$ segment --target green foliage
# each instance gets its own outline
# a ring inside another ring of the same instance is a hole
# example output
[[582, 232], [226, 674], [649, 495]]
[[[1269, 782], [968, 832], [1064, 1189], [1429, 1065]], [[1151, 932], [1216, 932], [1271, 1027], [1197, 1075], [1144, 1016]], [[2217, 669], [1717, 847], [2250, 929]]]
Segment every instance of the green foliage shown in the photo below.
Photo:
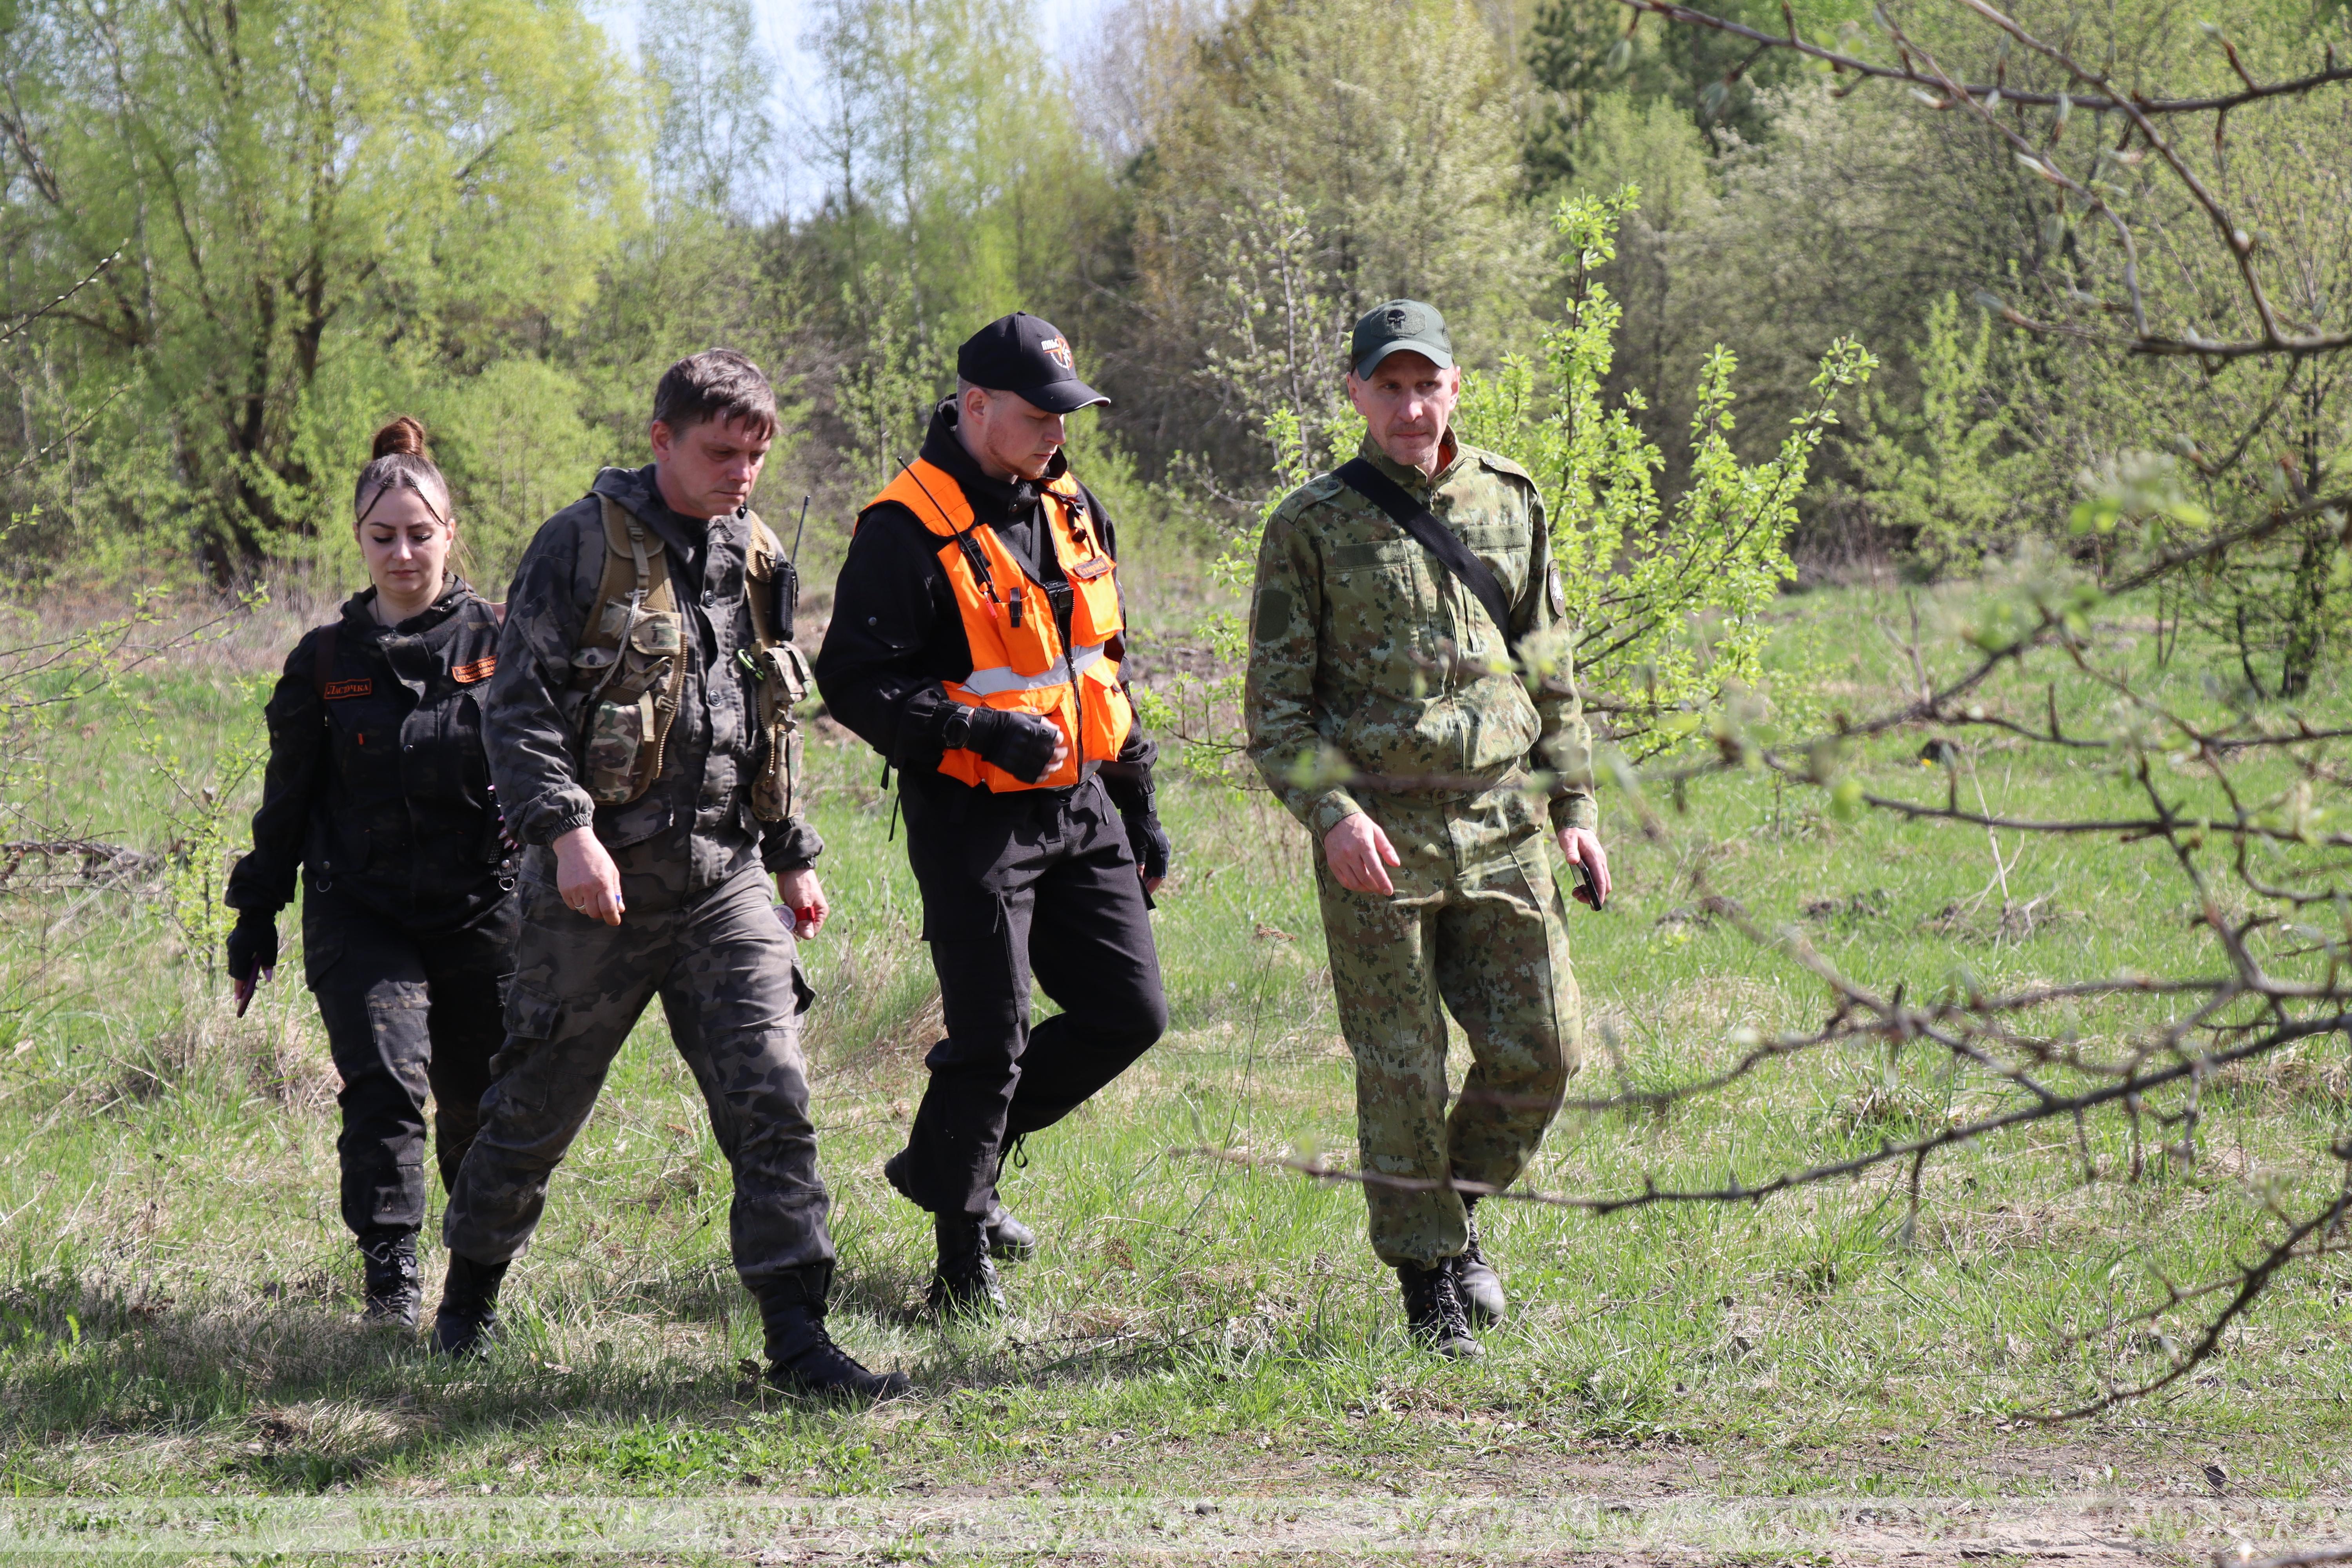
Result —
[[[1303, 207], [1279, 194], [1259, 205], [1223, 215], [1226, 238], [1217, 268], [1206, 280], [1215, 290], [1221, 332], [1202, 349], [1203, 373], [1260, 444], [1260, 463], [1271, 471], [1271, 486], [1254, 498], [1232, 500], [1207, 561], [1209, 579], [1236, 604], [1245, 599], [1265, 523], [1287, 492], [1354, 455], [1364, 424], [1346, 396], [1341, 367], [1353, 316], [1318, 252], [1318, 238]], [[1181, 671], [1145, 692], [1139, 711], [1145, 722], [1174, 741], [1173, 760], [1199, 778], [1246, 782], [1238, 728], [1248, 628], [1244, 615], [1224, 607], [1210, 613], [1202, 629], [1218, 667], [1213, 673]], [[1174, 468], [1204, 489], [1216, 490], [1214, 475], [1180, 452]]]
[[[1639, 753], [1660, 750], [1697, 731], [1703, 709], [1727, 691], [1759, 681], [1767, 609], [1794, 573], [1787, 545], [1813, 454], [1837, 424], [1837, 395], [1865, 383], [1877, 361], [1851, 340], [1833, 343], [1812, 381], [1813, 405], [1792, 422], [1772, 459], [1743, 464], [1732, 447], [1733, 356], [1718, 348], [1704, 366], [1689, 437], [1690, 485], [1669, 504], [1654, 482], [1664, 458], [1638, 427], [1639, 393], [1612, 403], [1605, 395], [1622, 314], [1599, 274], [1613, 257], [1616, 228], [1640, 198], [1633, 186], [1607, 197], [1564, 200], [1554, 221], [1571, 267], [1562, 318], [1538, 339], [1541, 363], [1510, 353], [1494, 374], [1467, 373], [1454, 426], [1462, 440], [1502, 453], [1528, 468], [1542, 489], [1576, 637], [1571, 654], [1587, 698], [1619, 743]], [[1246, 584], [1267, 518], [1288, 491], [1351, 455], [1363, 431], [1335, 372], [1349, 321], [1315, 262], [1297, 208], [1278, 203], [1263, 214], [1236, 216], [1222, 278], [1223, 342], [1206, 351], [1260, 438], [1276, 482], [1231, 533], [1211, 569], [1221, 583]], [[1223, 776], [1240, 750], [1235, 721], [1246, 626], [1231, 613], [1212, 622], [1212, 641], [1232, 670], [1221, 678], [1183, 677], [1156, 695], [1146, 717], [1181, 740], [1186, 766]], [[1557, 653], [1528, 649], [1531, 675]]]
[[922, 329], [917, 289], [910, 278], [869, 267], [856, 289], [844, 289], [845, 311], [862, 323], [863, 348], [842, 368], [835, 386], [835, 414], [844, 426], [849, 468], [861, 500], [882, 488], [919, 447], [935, 404], [953, 388], [955, 340]]
[[2012, 546], [2021, 531], [2045, 526], [2030, 508], [2045, 465], [2016, 441], [2017, 419], [2005, 396], [2008, 366], [1997, 360], [1990, 313], [1979, 310], [1973, 332], [1966, 331], [1957, 293], [1948, 292], [1928, 310], [1927, 340], [1911, 350], [1919, 394], [1916, 410], [1872, 389], [1863, 393], [1856, 434], [1841, 443], [1857, 476], [1854, 487], [1876, 524], [1904, 531], [1916, 556], [1932, 571], [1972, 572], [1988, 553]]
[[[1580, 143], [1596, 108], [1611, 96], [1664, 105], [1685, 122], [1749, 142], [1762, 140], [1773, 121], [1769, 89], [1791, 79], [1801, 67], [1793, 57], [1775, 50], [1760, 56], [1749, 41], [1711, 29], [1651, 22], [1615, 0], [1540, 0], [1525, 49], [1533, 79], [1547, 94], [1542, 112], [1532, 120], [1526, 153], [1529, 180], [1540, 189], [1591, 181], [1590, 147]], [[1777, 35], [1792, 24], [1808, 35], [1822, 35], [1868, 14], [1861, 0], [1804, 0], [1789, 12], [1776, 0], [1722, 0], [1709, 14]]]
[[835, 411], [847, 434], [847, 465], [860, 500], [913, 449], [933, 401], [950, 389], [954, 347], [977, 326], [1017, 308], [1045, 313], [1084, 292], [1076, 274], [1110, 208], [1109, 177], [1084, 147], [1067, 95], [1028, 45], [1041, 26], [1032, 0], [827, 0], [811, 32], [828, 100], [814, 131], [815, 171], [826, 181], [823, 206], [793, 237], [814, 275], [825, 329], [842, 349]]
[[1571, 620], [1580, 628], [1574, 652], [1580, 680], [1621, 746], [1653, 752], [1696, 730], [1699, 710], [1727, 690], [1757, 683], [1767, 629], [1761, 615], [1794, 574], [1787, 546], [1813, 455], [1837, 424], [1836, 396], [1866, 382], [1877, 361], [1851, 339], [1832, 343], [1811, 382], [1812, 405], [1792, 421], [1771, 460], [1744, 464], [1733, 450], [1733, 355], [1718, 347], [1703, 366], [1690, 430], [1690, 484], [1669, 505], [1653, 482], [1664, 459], [1637, 426], [1638, 393], [1612, 405], [1604, 395], [1622, 314], [1598, 274], [1613, 257], [1616, 228], [1640, 198], [1630, 186], [1612, 196], [1564, 200], [1554, 221], [1571, 264], [1564, 317], [1539, 340], [1547, 396], [1532, 362], [1508, 355], [1497, 374], [1469, 377], [1456, 425], [1465, 439], [1515, 458], [1537, 476], [1547, 503]]
[[478, 374], [418, 399], [418, 405], [434, 432], [436, 458], [449, 478], [460, 513], [461, 571], [488, 596], [497, 600], [522, 550], [544, 519], [583, 494], [604, 456], [596, 433], [582, 416], [584, 391], [577, 377], [541, 359], [519, 357], [495, 362]]
[[635, 199], [633, 129], [624, 83], [598, 34], [576, 5], [521, 0], [421, 0], [391, 7], [344, 0], [171, 5], [149, 0], [103, 9], [33, 0], [2, 43], [12, 92], [10, 202], [22, 237], [13, 285], [21, 298], [54, 293], [120, 247], [123, 258], [58, 319], [47, 365], [66, 389], [51, 419], [97, 418], [75, 478], [54, 477], [47, 500], [69, 529], [163, 528], [143, 548], [197, 551], [214, 580], [226, 583], [326, 541], [371, 422], [390, 411], [383, 391], [431, 376], [456, 342], [495, 343], [514, 322], [568, 322], [593, 297], [596, 268]]
[[256, 677], [239, 683], [231, 707], [239, 719], [207, 736], [203, 750], [188, 748], [184, 732], [146, 703], [137, 710], [142, 722], [131, 742], [163, 795], [158, 817], [169, 837], [163, 847], [162, 910], [183, 940], [184, 952], [201, 966], [208, 989], [218, 977], [224, 943], [237, 913], [223, 903], [228, 871], [248, 843], [247, 785], [258, 776], [268, 757], [268, 740], [260, 717], [268, 682]]
[[656, 189], [667, 202], [690, 212], [731, 216], [767, 195], [762, 187], [774, 170], [780, 133], [768, 105], [777, 64], [758, 41], [757, 19], [748, 0], [643, 0], [636, 26], [647, 86], [656, 106], [650, 163]]
[[[2080, 504], [2049, 509], [2048, 532], [2119, 576], [2169, 560], [2189, 563], [2164, 592], [2164, 641], [2189, 624], [2233, 646], [2242, 683], [2254, 695], [2300, 698], [2323, 665], [2352, 647], [2352, 608], [2339, 579], [2348, 570], [2341, 520], [2352, 510], [2352, 354], [2344, 352], [2214, 361], [2137, 354], [2096, 342], [2043, 353], [2011, 389], [2021, 425], [2046, 473], [2073, 481]], [[2352, 94], [2339, 90], [2274, 100], [2230, 114], [2224, 136], [2177, 134], [2175, 153], [2246, 232], [2251, 248], [2242, 259], [2219, 239], [2203, 211], [2179, 203], [2179, 184], [2154, 160], [2096, 159], [2096, 187], [2129, 225], [2144, 259], [2140, 279], [2152, 333], [2217, 342], [2260, 333], [2246, 281], [2251, 275], [2288, 331], [2330, 333], [2352, 331], [2352, 178], [2338, 150], [2352, 137]], [[2121, 250], [2106, 229], [2050, 197], [2063, 242], [2024, 293], [2029, 311], [2059, 320], [2089, 319], [2105, 334], [2126, 294]], [[2347, 18], [2280, 17], [2257, 12], [2230, 19], [2231, 46], [2259, 80], [2301, 74], [2322, 49], [2352, 50]], [[2235, 74], [2209, 37], [2186, 40], [2177, 67], [2183, 83], [2235, 81]]]
[[[1251, 493], [1265, 479], [1263, 405], [1295, 407], [1314, 440], [1341, 360], [1333, 333], [1373, 303], [1403, 295], [1441, 304], [1460, 354], [1485, 363], [1525, 329], [1544, 268], [1542, 222], [1523, 202], [1517, 158], [1519, 122], [1512, 63], [1482, 16], [1463, 0], [1260, 0], [1237, 8], [1201, 42], [1187, 84], [1136, 176], [1134, 319], [1141, 339], [1128, 354], [1129, 372], [1156, 405], [1183, 417], [1175, 438], [1145, 426], [1153, 457], [1187, 449]], [[1247, 366], [1267, 351], [1303, 383], [1268, 390], [1249, 384]], [[1274, 314], [1245, 331], [1232, 305], [1236, 276]], [[1413, 60], [1410, 84], [1394, 79], [1387, 61]], [[1281, 293], [1285, 279], [1317, 298]]]

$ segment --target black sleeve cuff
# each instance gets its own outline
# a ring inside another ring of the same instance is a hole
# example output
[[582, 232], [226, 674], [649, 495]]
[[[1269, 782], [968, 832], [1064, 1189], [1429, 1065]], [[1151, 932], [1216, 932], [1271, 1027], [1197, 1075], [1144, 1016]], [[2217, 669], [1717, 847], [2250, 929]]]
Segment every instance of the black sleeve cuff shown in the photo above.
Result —
[[772, 874], [810, 868], [823, 853], [824, 844], [816, 829], [803, 818], [793, 818], [782, 822], [765, 825], [761, 835], [761, 852], [762, 868]]

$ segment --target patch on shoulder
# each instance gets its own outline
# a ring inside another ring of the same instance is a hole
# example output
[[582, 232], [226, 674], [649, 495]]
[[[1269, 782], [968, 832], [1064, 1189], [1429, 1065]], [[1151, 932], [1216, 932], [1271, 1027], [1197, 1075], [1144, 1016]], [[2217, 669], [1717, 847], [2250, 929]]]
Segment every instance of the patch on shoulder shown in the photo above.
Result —
[[493, 653], [478, 659], [452, 667], [453, 679], [459, 684], [474, 684], [488, 679], [495, 672], [498, 661], [497, 655]]
[[1294, 519], [1310, 507], [1328, 501], [1347, 489], [1335, 474], [1324, 474], [1310, 479], [1289, 493], [1276, 508], [1274, 516]]
[[1472, 447], [1471, 452], [1482, 465], [1498, 473], [1521, 479], [1533, 486], [1537, 483], [1529, 471], [1507, 457], [1481, 448]]

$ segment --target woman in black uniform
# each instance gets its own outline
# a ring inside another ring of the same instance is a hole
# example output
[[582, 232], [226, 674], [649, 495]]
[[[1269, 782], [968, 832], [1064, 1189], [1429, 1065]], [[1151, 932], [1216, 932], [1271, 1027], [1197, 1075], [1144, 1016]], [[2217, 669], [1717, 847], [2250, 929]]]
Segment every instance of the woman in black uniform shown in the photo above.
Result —
[[278, 960], [277, 914], [292, 898], [299, 868], [310, 872], [302, 916], [305, 966], [341, 1079], [341, 1205], [364, 1260], [366, 1320], [414, 1328], [421, 1299], [415, 1238], [425, 1215], [424, 1111], [428, 1088], [436, 1110], [435, 1152], [446, 1192], [474, 1135], [491, 1058], [502, 1042], [502, 1006], [518, 918], [512, 872], [487, 769], [477, 697], [495, 668], [499, 616], [449, 566], [456, 531], [447, 483], [425, 453], [423, 426], [404, 416], [381, 429], [355, 489], [355, 532], [373, 585], [345, 602], [338, 622], [310, 631], [296, 645], [266, 710], [271, 746], [263, 800], [253, 819], [254, 848], [232, 872], [226, 901], [240, 912], [226, 949], [240, 1013]]

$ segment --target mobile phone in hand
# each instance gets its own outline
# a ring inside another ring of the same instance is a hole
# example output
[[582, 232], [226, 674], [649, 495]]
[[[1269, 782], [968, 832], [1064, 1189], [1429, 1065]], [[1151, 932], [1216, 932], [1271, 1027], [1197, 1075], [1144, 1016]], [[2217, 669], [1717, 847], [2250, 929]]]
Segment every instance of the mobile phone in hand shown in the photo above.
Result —
[[1602, 900], [1591, 871], [1580, 859], [1570, 863], [1576, 885], [1574, 891], [1576, 897], [1596, 911], [1602, 908]]

